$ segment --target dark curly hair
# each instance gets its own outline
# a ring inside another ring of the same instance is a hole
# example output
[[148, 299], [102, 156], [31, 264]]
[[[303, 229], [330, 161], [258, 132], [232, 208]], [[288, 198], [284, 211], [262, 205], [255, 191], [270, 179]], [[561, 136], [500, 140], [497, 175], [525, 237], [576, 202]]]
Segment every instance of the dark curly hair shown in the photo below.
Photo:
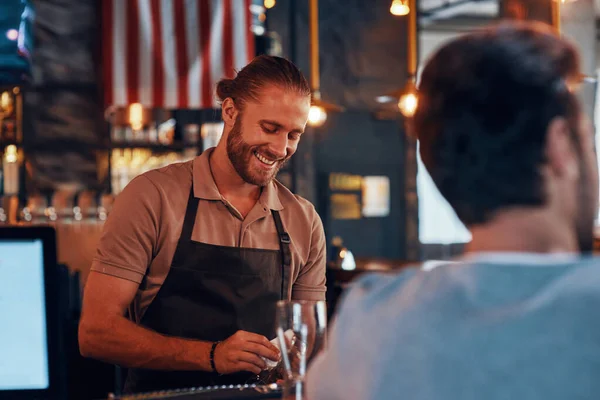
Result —
[[548, 124], [557, 116], [565, 117], [569, 123], [577, 150], [581, 151], [575, 134], [580, 108], [577, 99], [568, 89], [567, 82], [579, 77], [579, 57], [574, 46], [554, 33], [549, 26], [539, 23], [514, 23], [504, 23], [463, 36], [444, 46], [434, 54], [423, 70], [419, 87], [419, 106], [411, 124], [419, 140], [421, 157], [438, 189], [454, 209], [462, 222], [469, 226], [487, 222], [500, 209], [516, 206], [540, 206], [547, 200], [539, 167], [545, 163], [544, 147]]

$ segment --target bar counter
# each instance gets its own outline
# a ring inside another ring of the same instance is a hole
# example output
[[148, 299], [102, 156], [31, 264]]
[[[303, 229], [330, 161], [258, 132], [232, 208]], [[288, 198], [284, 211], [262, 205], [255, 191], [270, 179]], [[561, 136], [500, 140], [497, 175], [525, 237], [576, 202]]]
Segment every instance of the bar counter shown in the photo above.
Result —
[[228, 385], [174, 390], [144, 393], [135, 394], [131, 394], [120, 396], [109, 395], [108, 400], [153, 400], [166, 399], [189, 400], [200, 400], [213, 399], [217, 400], [224, 399], [281, 399], [282, 393], [280, 386], [273, 384], [271, 385]]

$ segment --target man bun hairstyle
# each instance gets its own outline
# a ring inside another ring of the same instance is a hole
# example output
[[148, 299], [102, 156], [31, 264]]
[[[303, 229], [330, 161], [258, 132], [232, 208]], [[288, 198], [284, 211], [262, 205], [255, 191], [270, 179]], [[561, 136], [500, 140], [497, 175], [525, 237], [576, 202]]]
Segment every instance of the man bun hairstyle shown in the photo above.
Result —
[[293, 91], [302, 96], [310, 97], [311, 93], [310, 87], [306, 79], [300, 70], [292, 63], [286, 59], [274, 56], [262, 55], [255, 58], [241, 70], [237, 74], [235, 78], [231, 79], [223, 79], [218, 82], [216, 90], [217, 97], [221, 103], [228, 98], [232, 98], [238, 108], [243, 109], [246, 101], [258, 101], [260, 92], [264, 87], [270, 84], [278, 86], [284, 89]]

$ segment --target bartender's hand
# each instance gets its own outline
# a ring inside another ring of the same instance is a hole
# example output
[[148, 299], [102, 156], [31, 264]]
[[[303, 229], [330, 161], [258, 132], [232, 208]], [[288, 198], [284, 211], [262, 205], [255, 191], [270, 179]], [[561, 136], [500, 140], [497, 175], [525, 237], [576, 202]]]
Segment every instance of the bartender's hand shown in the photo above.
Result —
[[273, 361], [278, 361], [280, 356], [279, 349], [275, 346], [264, 336], [249, 332], [240, 330], [221, 343], [219, 343], [215, 349], [214, 358], [215, 366], [218, 373], [223, 374], [228, 374], [236, 372], [247, 371], [258, 374], [266, 368], [266, 362], [260, 357], [264, 357]]

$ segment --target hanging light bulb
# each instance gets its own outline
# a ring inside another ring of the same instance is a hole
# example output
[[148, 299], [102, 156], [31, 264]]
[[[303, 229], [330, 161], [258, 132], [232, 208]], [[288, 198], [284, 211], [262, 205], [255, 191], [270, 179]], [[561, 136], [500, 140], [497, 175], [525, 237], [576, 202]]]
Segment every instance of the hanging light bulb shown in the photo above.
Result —
[[318, 0], [309, 0], [309, 45], [310, 75], [311, 99], [311, 105], [308, 117], [308, 125], [312, 127], [319, 127], [323, 125], [327, 119], [327, 111], [335, 112], [339, 112], [344, 109], [338, 106], [321, 100], [320, 85], [319, 58], [319, 20], [318, 16], [319, 12]]
[[131, 126], [134, 131], [140, 131], [143, 127], [143, 106], [139, 103], [132, 103], [129, 108], [129, 122]]
[[411, 10], [408, 4], [407, 0], [393, 0], [393, 1], [390, 7], [390, 12], [392, 15], [399, 16], [404, 16], [409, 14]]
[[10, 29], [6, 32], [6, 36], [9, 40], [14, 41], [16, 41], [18, 38], [19, 34], [17, 30], [15, 29]]
[[406, 93], [401, 96], [398, 103], [398, 107], [401, 113], [406, 117], [413, 117], [416, 111], [418, 104], [418, 99], [415, 93]]
[[399, 98], [398, 105], [399, 110], [405, 118], [409, 118], [413, 117], [417, 109], [418, 105], [418, 101], [417, 92], [413, 78], [409, 78], [406, 84], [402, 94]]
[[418, 99], [415, 93], [406, 93], [401, 96], [398, 103], [398, 107], [400, 111], [404, 116], [408, 118], [413, 117], [416, 111], [418, 104]]
[[276, 4], [276, 0], [264, 0], [264, 6], [266, 9], [270, 9], [274, 7]]
[[327, 118], [327, 114], [325, 109], [321, 106], [317, 105], [312, 105], [310, 108], [308, 118], [308, 124], [313, 127], [318, 127], [322, 126], [325, 122]]

